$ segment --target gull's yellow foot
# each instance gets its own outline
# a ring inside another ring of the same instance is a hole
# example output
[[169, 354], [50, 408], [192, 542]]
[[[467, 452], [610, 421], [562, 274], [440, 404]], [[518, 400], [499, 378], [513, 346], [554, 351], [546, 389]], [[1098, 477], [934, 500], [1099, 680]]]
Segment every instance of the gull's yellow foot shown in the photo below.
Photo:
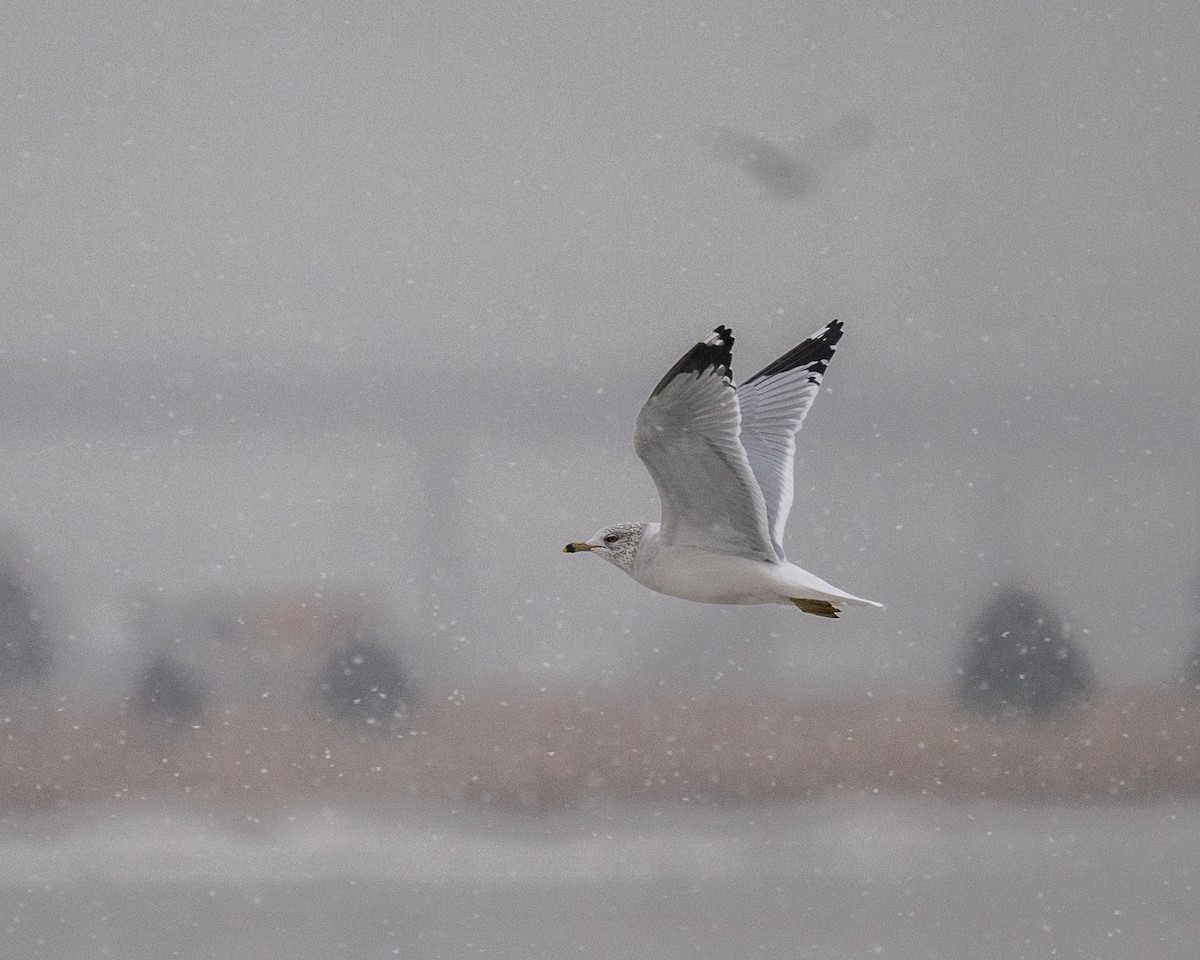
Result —
[[839, 609], [827, 601], [803, 598], [792, 598], [793, 604], [803, 612], [822, 617], [835, 619], [839, 618]]

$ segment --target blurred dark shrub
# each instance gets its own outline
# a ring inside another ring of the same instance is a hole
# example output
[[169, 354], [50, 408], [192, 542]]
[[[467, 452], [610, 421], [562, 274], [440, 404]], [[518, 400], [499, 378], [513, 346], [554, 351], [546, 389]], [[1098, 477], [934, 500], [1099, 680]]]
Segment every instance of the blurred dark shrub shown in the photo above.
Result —
[[414, 685], [396, 654], [376, 636], [368, 634], [356, 638], [330, 655], [316, 685], [331, 715], [341, 719], [375, 725], [384, 724], [405, 716], [414, 692]]
[[1189, 693], [1200, 694], [1200, 636], [1199, 634], [1192, 654], [1186, 663], [1180, 679], [1181, 683]]
[[207, 698], [203, 686], [190, 669], [167, 656], [159, 654], [153, 656], [137, 687], [134, 703], [141, 711], [170, 723], [187, 724], [200, 719]]
[[1065, 637], [1061, 621], [1046, 602], [1026, 590], [1007, 586], [984, 609], [967, 638], [960, 673], [959, 701], [971, 712], [998, 719], [1017, 716], [1045, 719], [1086, 697], [1094, 684], [1093, 672], [1083, 653]]
[[52, 659], [51, 642], [44, 625], [44, 615], [33, 591], [11, 564], [5, 564], [0, 570], [0, 683], [7, 684], [44, 677], [50, 670]]

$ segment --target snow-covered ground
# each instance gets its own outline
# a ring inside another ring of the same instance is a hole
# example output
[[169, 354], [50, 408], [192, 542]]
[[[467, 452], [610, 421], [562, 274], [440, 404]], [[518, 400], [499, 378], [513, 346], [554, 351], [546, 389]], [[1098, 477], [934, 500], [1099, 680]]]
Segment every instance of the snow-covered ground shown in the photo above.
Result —
[[559, 817], [506, 818], [474, 809], [390, 817], [319, 810], [273, 819], [215, 819], [192, 812], [165, 810], [77, 819], [34, 817], [0, 823], [0, 913], [6, 958], [46, 957], [195, 958], [460, 957], [549, 958], [938, 958], [976, 960], [1023, 958], [1195, 958], [1200, 929], [1200, 804], [1119, 807], [898, 806], [880, 801], [806, 807], [597, 809]]

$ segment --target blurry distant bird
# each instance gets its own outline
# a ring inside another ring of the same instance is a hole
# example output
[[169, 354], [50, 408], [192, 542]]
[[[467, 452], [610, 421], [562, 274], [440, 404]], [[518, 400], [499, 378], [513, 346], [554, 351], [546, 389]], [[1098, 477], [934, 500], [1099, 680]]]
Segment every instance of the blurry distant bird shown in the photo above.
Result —
[[718, 127], [713, 134], [713, 150], [717, 159], [741, 169], [760, 185], [769, 195], [781, 200], [794, 200], [813, 194], [823, 172], [839, 159], [866, 146], [874, 138], [874, 128], [869, 118], [860, 113], [849, 113], [827, 133], [809, 144], [801, 157], [794, 155], [761, 135], [753, 135], [729, 126]]
[[569, 543], [563, 552], [594, 552], [649, 588], [664, 594], [698, 602], [722, 604], [790, 603], [807, 613], [835, 619], [844, 604], [883, 606], [840, 590], [786, 560], [783, 547], [784, 526], [793, 500], [794, 438], [816, 396], [828, 363], [843, 332], [843, 324], [836, 320], [735, 388], [731, 371], [733, 335], [724, 325], [684, 355], [658, 384], [638, 415], [634, 448], [655, 480], [662, 506], [662, 523], [623, 523], [605, 527], [588, 540]]
[[816, 179], [816, 173], [814, 169], [763, 138], [749, 135], [731, 128], [721, 128], [716, 132], [714, 146], [716, 156], [720, 159], [740, 167], [770, 193], [782, 199], [794, 199], [810, 193]]

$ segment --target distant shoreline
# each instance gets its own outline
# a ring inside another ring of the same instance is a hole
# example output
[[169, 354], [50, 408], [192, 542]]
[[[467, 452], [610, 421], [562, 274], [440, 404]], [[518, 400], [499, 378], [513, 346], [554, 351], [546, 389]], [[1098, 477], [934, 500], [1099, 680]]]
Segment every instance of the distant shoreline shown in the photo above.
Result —
[[354, 726], [276, 707], [225, 711], [192, 727], [156, 721], [132, 711], [84, 710], [17, 697], [0, 701], [4, 738], [0, 753], [0, 814], [173, 799], [206, 807], [294, 808], [367, 802], [379, 806], [440, 802], [552, 813], [601, 803], [713, 805], [816, 801], [877, 794], [962, 801], [1035, 802], [1139, 802], [1200, 795], [1200, 699], [1131, 688], [1107, 690], [1050, 722], [992, 721], [972, 716], [944, 698], [884, 697], [790, 701], [775, 698], [615, 696], [593, 701], [517, 691], [475, 691], [428, 704], [388, 729]]

